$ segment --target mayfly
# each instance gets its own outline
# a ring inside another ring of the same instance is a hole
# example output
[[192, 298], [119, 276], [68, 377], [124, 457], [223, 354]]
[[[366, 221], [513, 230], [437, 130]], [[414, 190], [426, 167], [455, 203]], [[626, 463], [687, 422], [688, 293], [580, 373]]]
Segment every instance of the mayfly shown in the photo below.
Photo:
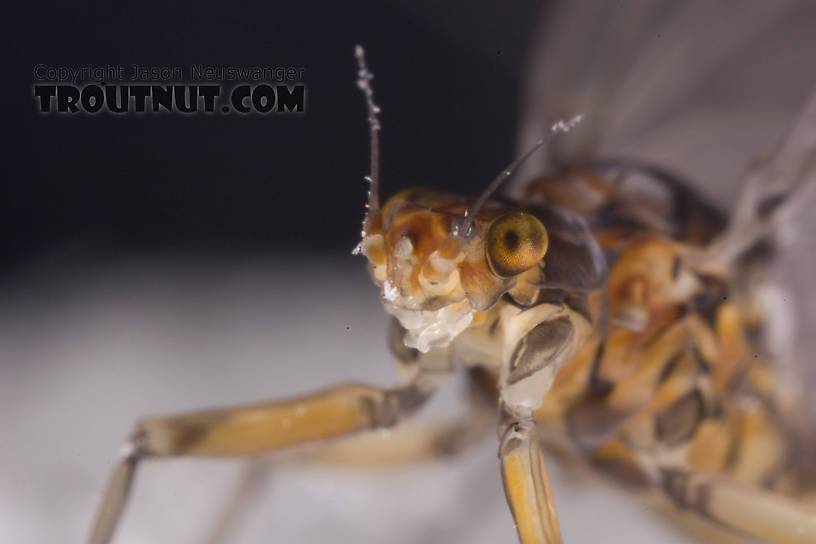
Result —
[[[232, 456], [261, 454], [374, 429], [395, 428], [421, 408], [460, 365], [468, 370], [479, 410], [498, 410], [499, 464], [507, 500], [522, 544], [553, 544], [562, 540], [542, 445], [566, 452], [623, 481], [658, 489], [676, 504], [731, 532], [770, 542], [799, 543], [816, 542], [816, 514], [796, 498], [813, 489], [812, 459], [797, 459], [805, 427], [798, 402], [778, 387], [775, 370], [758, 340], [765, 322], [755, 295], [761, 265], [778, 227], [816, 183], [816, 98], [812, 98], [773, 159], [751, 171], [735, 214], [728, 222], [667, 173], [646, 164], [622, 160], [590, 161], [535, 178], [516, 200], [498, 198], [495, 191], [537, 148], [554, 146], [581, 118], [558, 122], [537, 143], [500, 173], [475, 200], [419, 188], [404, 190], [381, 203], [379, 191], [379, 119], [362, 48], [357, 47], [358, 84], [365, 95], [370, 133], [370, 189], [360, 246], [387, 313], [392, 316], [390, 343], [405, 383], [392, 389], [348, 384], [290, 400], [140, 420], [110, 477], [88, 541], [93, 544], [109, 543], [122, 512], [138, 465], [146, 459], [176, 456]], [[458, 451], [470, 435], [468, 425], [432, 428], [412, 448], [423, 457]], [[485, 425], [474, 409], [472, 425]]]

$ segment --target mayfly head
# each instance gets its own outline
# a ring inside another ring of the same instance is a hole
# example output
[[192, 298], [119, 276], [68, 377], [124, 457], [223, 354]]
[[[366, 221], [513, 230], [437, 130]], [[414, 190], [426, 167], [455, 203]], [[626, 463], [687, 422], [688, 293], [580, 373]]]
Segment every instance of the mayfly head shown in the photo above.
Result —
[[474, 234], [468, 237], [456, 234], [461, 219], [474, 202], [457, 196], [417, 188], [402, 191], [391, 197], [377, 212], [377, 228], [366, 231], [360, 244], [361, 252], [366, 255], [372, 277], [382, 290], [382, 297], [386, 310], [397, 317], [409, 332], [411, 346], [424, 351], [435, 345], [444, 345], [470, 324], [473, 312], [487, 310], [504, 294], [522, 284], [533, 285], [540, 280], [540, 263], [548, 248], [547, 228], [535, 216], [490, 201], [472, 216]]
[[372, 75], [366, 63], [363, 48], [357, 45], [355, 52], [358, 64], [358, 87], [363, 91], [368, 111], [371, 154], [370, 188], [361, 241], [355, 252], [366, 255], [372, 277], [382, 290], [382, 299], [387, 311], [397, 317], [409, 332], [408, 341], [422, 351], [448, 342], [470, 323], [473, 312], [487, 310], [504, 294], [508, 292], [524, 300], [532, 297], [541, 281], [541, 264], [549, 245], [548, 231], [536, 215], [490, 200], [491, 196], [522, 162], [545, 144], [543, 139], [507, 166], [475, 200], [418, 188], [402, 190], [381, 205], [379, 198], [379, 110], [374, 101], [371, 83]]

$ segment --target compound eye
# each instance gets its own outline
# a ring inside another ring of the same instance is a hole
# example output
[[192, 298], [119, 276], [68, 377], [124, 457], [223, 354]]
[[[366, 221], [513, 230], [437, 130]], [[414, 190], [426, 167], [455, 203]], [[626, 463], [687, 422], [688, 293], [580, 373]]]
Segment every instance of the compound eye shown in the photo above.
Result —
[[486, 248], [487, 259], [494, 273], [501, 277], [509, 277], [519, 274], [532, 267], [542, 259], [548, 249], [548, 235], [545, 227], [537, 218], [529, 214], [521, 212], [513, 212], [504, 215], [493, 221], [487, 233]]

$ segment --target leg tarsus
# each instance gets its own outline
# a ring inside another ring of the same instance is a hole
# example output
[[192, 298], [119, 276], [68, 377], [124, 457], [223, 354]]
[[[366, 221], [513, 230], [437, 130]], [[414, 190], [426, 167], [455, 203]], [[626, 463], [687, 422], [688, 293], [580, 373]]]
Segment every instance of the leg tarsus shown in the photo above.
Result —
[[107, 544], [111, 539], [129, 496], [137, 466], [143, 455], [140, 437], [137, 433], [123, 444], [119, 459], [113, 468], [103, 493], [101, 504], [96, 514], [88, 540], [88, 544]]
[[240, 478], [226, 503], [226, 507], [216, 516], [214, 521], [202, 535], [200, 541], [204, 544], [222, 544], [233, 541], [233, 534], [245, 511], [260, 494], [268, 482], [272, 468], [272, 460], [268, 458], [252, 459], [249, 464], [244, 467]]

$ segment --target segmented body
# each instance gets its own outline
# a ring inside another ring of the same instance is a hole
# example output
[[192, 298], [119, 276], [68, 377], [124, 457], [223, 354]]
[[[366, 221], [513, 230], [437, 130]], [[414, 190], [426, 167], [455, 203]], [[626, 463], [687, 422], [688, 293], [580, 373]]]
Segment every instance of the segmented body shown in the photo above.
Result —
[[[145, 419], [139, 422], [112, 474], [89, 541], [95, 544], [108, 543], [125, 502], [139, 460], [176, 455], [242, 455], [266, 452], [397, 425], [423, 405], [454, 370], [454, 360], [481, 370], [499, 408], [499, 456], [505, 494], [522, 544], [561, 544], [561, 531], [540, 442], [562, 448], [628, 482], [659, 488], [680, 505], [734, 532], [770, 542], [798, 544], [814, 542], [816, 518], [806, 505], [782, 498], [813, 490], [815, 455], [808, 455], [808, 422], [801, 415], [797, 397], [781, 385], [762, 338], [769, 318], [761, 303], [763, 263], [781, 221], [812, 182], [803, 170], [779, 166], [810, 163], [816, 99], [809, 106], [773, 161], [750, 174], [734, 217], [727, 221], [664, 171], [625, 161], [599, 162], [532, 181], [519, 201], [487, 200], [520, 163], [545, 143], [543, 139], [503, 170], [476, 200], [419, 189], [402, 190], [380, 207], [378, 184], [379, 121], [362, 48], [357, 48], [359, 84], [367, 100], [372, 153], [368, 207], [357, 252], [364, 255], [386, 311], [394, 317], [390, 344], [403, 372], [402, 384], [391, 388], [349, 384], [289, 400]], [[429, 428], [408, 449], [420, 457], [456, 451], [485, 420], [471, 417], [469, 423]], [[553, 132], [571, 130], [572, 122], [552, 125]]]
[[685, 503], [683, 475], [690, 472], [724, 475], [739, 482], [796, 494], [809, 486], [798, 437], [802, 431], [796, 398], [783, 390], [761, 341], [764, 317], [756, 296], [761, 282], [761, 258], [748, 256], [733, 277], [711, 277], [695, 271], [687, 262], [690, 253], [709, 244], [725, 225], [724, 218], [664, 172], [638, 165], [608, 163], [583, 171], [539, 179], [527, 186], [526, 197], [532, 202], [546, 202], [569, 208], [585, 217], [608, 262], [609, 272], [603, 290], [591, 295], [595, 333], [580, 354], [562, 367], [550, 393], [536, 415], [544, 430], [566, 437], [579, 453], [596, 465], [630, 482], [659, 485], [681, 504]]
[[[688, 264], [689, 254], [708, 245], [726, 224], [726, 218], [665, 172], [632, 163], [605, 163], [580, 171], [541, 178], [527, 185], [523, 202], [512, 205], [538, 216], [550, 231], [551, 247], [547, 257], [510, 289], [498, 289], [495, 304], [489, 296], [461, 332], [451, 333], [451, 355], [468, 365], [487, 367], [495, 373], [503, 401], [511, 406], [530, 405], [545, 442], [564, 448], [628, 483], [660, 486], [680, 504], [685, 503], [683, 475], [690, 472], [725, 475], [736, 481], [796, 495], [806, 483], [797, 454], [797, 402], [783, 391], [762, 344], [762, 314], [755, 296], [760, 284], [761, 259], [749, 257], [735, 277], [716, 277], [699, 273]], [[395, 229], [393, 220], [387, 218], [391, 249], [415, 229], [427, 232], [430, 224], [417, 219], [431, 209], [437, 221], [462, 212], [463, 202], [434, 193], [415, 190], [395, 196], [382, 216], [399, 216], [405, 227]], [[573, 248], [557, 237], [560, 230], [553, 222], [561, 211], [583, 217], [602, 252], [603, 263], [596, 263], [577, 229]], [[400, 326], [390, 345], [404, 364], [420, 358], [419, 351], [406, 346], [406, 328]], [[420, 284], [422, 252], [411, 246], [413, 282]], [[404, 197], [417, 207], [407, 216], [392, 211]], [[481, 218], [489, 222], [501, 211], [500, 207]], [[466, 284], [474, 280], [461, 274], [459, 280]]]

